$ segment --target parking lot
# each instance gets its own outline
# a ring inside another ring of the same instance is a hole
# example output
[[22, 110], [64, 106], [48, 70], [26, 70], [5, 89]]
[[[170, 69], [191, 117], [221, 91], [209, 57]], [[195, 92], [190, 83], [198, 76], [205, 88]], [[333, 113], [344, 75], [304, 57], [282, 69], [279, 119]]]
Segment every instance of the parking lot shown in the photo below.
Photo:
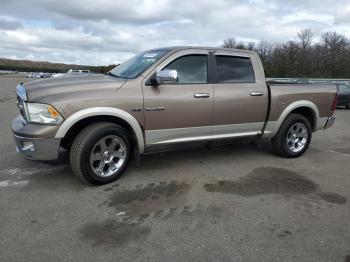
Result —
[[319, 261], [350, 261], [350, 110], [338, 109], [336, 125], [326, 131], [314, 133], [310, 148], [302, 157], [295, 159], [284, 159], [273, 155], [268, 143], [217, 146], [143, 156], [139, 168], [133, 161], [123, 177], [116, 182], [106, 186], [94, 187], [86, 185], [74, 176], [67, 165], [67, 156], [62, 153], [62, 159], [57, 166], [24, 160], [16, 152], [10, 129], [11, 121], [18, 113], [15, 101], [15, 86], [22, 81], [29, 81], [24, 78], [9, 76], [0, 79], [0, 261]]

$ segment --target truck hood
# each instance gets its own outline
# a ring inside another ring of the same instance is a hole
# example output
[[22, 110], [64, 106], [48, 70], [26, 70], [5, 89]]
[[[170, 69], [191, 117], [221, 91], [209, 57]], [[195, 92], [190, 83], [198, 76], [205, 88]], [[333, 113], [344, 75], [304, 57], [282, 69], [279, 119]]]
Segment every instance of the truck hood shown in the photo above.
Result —
[[84, 76], [64, 76], [56, 78], [47, 79], [41, 80], [37, 80], [30, 82], [24, 84], [28, 99], [28, 101], [33, 102], [39, 101], [42, 98], [59, 94], [65, 93], [76, 92], [100, 89], [116, 89], [121, 87], [125, 83], [126, 79], [100, 74]]

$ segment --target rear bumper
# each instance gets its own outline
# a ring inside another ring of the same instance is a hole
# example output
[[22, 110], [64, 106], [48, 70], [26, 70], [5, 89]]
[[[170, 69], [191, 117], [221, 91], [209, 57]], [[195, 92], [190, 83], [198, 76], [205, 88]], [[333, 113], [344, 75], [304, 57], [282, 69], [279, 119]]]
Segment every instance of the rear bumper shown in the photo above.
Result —
[[331, 115], [333, 116], [328, 117], [327, 121], [324, 127], [324, 129], [326, 129], [332, 126], [333, 126], [334, 123], [336, 119], [336, 115]]
[[48, 137], [40, 137], [44, 134], [48, 134], [47, 129], [48, 127], [44, 125], [36, 125], [35, 127], [31, 127], [30, 124], [24, 124], [20, 117], [18, 116], [13, 120], [12, 125], [12, 130], [14, 139], [16, 144], [16, 148], [17, 152], [21, 154], [25, 158], [31, 160], [46, 161], [50, 161], [57, 160], [58, 158], [61, 140], [60, 138]]

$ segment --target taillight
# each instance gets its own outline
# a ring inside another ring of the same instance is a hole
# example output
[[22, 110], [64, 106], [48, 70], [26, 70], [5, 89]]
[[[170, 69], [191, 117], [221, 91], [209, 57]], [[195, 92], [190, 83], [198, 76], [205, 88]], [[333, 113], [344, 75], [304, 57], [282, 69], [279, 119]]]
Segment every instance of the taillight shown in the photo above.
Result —
[[335, 111], [337, 106], [338, 94], [336, 93], [334, 97], [334, 99], [332, 105], [331, 111], [335, 112], [333, 111]]

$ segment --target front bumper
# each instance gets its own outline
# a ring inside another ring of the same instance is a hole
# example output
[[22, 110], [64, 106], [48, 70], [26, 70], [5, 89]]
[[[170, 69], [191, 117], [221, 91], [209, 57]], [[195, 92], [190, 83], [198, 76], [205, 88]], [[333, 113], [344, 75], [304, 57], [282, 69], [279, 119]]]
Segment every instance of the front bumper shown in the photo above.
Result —
[[334, 123], [336, 119], [336, 115], [331, 115], [333, 116], [328, 117], [327, 121], [324, 127], [324, 129], [326, 129], [332, 126], [333, 126]]
[[[27, 126], [23, 123], [20, 117], [16, 117], [13, 121], [12, 126], [12, 130], [14, 138], [16, 145], [16, 150], [25, 158], [31, 160], [46, 161], [50, 161], [57, 160], [58, 158], [61, 139], [52, 137], [47, 138], [41, 137], [34, 136], [34, 134], [28, 132], [25, 136], [22, 129], [29, 130]], [[43, 130], [48, 127], [42, 125]], [[34, 130], [37, 132], [39, 127]]]

